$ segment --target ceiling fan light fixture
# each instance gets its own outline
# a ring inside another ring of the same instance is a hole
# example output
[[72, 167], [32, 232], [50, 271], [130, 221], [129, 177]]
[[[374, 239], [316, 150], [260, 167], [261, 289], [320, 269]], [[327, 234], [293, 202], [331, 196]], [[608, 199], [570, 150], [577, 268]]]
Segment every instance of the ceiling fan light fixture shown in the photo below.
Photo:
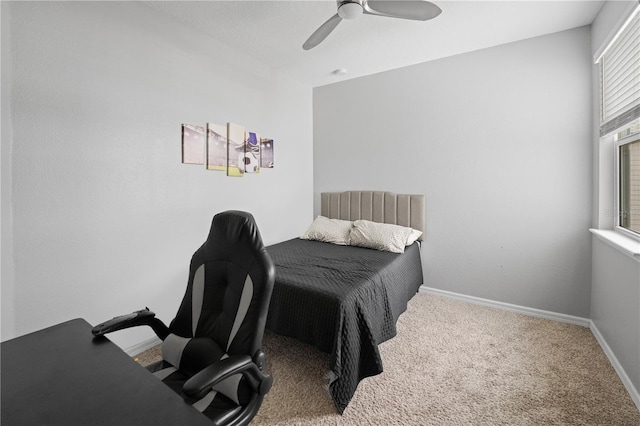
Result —
[[305, 51], [313, 48], [323, 41], [337, 26], [344, 19], [355, 19], [364, 14], [403, 19], [422, 21], [433, 19], [441, 13], [441, 9], [434, 4], [426, 0], [336, 0], [337, 6], [337, 13], [332, 16], [317, 29], [305, 42], [302, 47]]
[[355, 19], [362, 15], [363, 11], [363, 7], [357, 2], [345, 2], [340, 5], [338, 9], [338, 15], [343, 19]]

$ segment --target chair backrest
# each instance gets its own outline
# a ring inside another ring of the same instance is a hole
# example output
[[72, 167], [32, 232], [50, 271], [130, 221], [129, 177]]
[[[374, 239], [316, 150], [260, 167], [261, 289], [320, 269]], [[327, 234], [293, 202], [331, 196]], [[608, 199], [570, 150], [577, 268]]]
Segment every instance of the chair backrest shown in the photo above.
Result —
[[253, 217], [250, 213], [238, 211], [225, 211], [214, 216], [207, 240], [194, 254], [191, 261], [187, 290], [176, 316], [169, 327], [170, 333], [186, 338], [211, 338], [227, 355], [244, 354], [252, 356], [262, 347], [262, 341], [275, 274], [275, 267], [263, 244], [259, 231]]

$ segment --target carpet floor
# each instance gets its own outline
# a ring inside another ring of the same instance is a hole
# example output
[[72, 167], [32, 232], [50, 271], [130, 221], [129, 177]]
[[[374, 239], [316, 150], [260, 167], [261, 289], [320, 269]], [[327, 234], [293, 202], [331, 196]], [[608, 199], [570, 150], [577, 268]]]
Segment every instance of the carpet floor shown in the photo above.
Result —
[[[640, 413], [604, 353], [588, 328], [523, 315], [432, 295], [418, 294], [409, 303], [408, 310], [398, 319], [398, 336], [380, 345], [385, 372], [360, 382], [354, 397], [342, 416], [337, 413], [327, 391], [328, 356], [309, 345], [267, 332], [263, 344], [267, 359], [267, 370], [274, 378], [274, 383], [252, 425], [586, 425], [640, 425]], [[158, 359], [160, 350], [156, 347], [138, 356], [138, 361], [145, 365]]]

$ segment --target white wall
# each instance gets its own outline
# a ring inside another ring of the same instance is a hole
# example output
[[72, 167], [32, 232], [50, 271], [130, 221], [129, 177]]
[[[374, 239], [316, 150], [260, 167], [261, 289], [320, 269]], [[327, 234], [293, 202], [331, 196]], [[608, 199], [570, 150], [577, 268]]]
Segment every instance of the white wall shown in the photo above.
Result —
[[[291, 80], [137, 2], [2, 2], [2, 82], [3, 96], [2, 167], [2, 249], [2, 340], [79, 316], [93, 324], [148, 305], [165, 322], [172, 320], [184, 292], [190, 257], [206, 237], [213, 214], [230, 208], [253, 212], [266, 245], [299, 235], [312, 219], [312, 90]], [[181, 123], [204, 124], [208, 121], [223, 124], [231, 121], [276, 139], [275, 168], [241, 178], [226, 177], [224, 173], [180, 163]], [[147, 328], [114, 333], [113, 341], [126, 348], [153, 335]], [[11, 89], [10, 110], [5, 112], [5, 88]], [[7, 178], [6, 164], [12, 169]]]
[[[623, 370], [621, 376], [635, 403], [640, 408], [640, 262], [607, 244], [593, 235], [592, 258], [592, 278], [591, 319], [614, 358], [615, 367]], [[593, 134], [592, 147], [594, 155], [594, 167], [593, 190], [594, 196], [593, 219], [593, 227], [603, 229], [611, 229], [613, 225], [614, 199], [613, 193], [614, 183], [614, 157], [613, 138], [609, 137], [601, 141], [598, 134], [599, 124], [599, 104], [598, 100], [599, 72], [597, 65], [592, 66], [592, 85], [594, 94], [593, 107]], [[592, 25], [592, 52], [595, 58], [603, 50], [638, 3], [634, 1], [610, 1], [606, 2]]]
[[317, 213], [318, 192], [357, 189], [373, 189], [426, 195], [427, 218], [423, 260], [426, 286], [458, 293], [581, 317], [590, 316], [591, 243], [588, 231], [591, 215], [591, 96], [590, 27], [585, 27], [430, 62], [314, 89], [314, 187]]
[[[640, 403], [638, 398], [640, 390], [640, 263], [604, 242], [594, 237], [593, 244], [593, 280], [591, 314], [591, 319], [624, 372], [635, 391], [629, 390], [634, 397], [636, 404]], [[629, 389], [629, 383], [625, 383]]]
[[[9, 38], [10, 21], [7, 13], [3, 13], [5, 7], [0, 7], [1, 32], [0, 39], [2, 43], [2, 50], [0, 70], [1, 81], [0, 90], [0, 111], [1, 115], [0, 122], [0, 135], [2, 142], [0, 152], [0, 184], [1, 188], [0, 195], [0, 233], [2, 237], [0, 241], [0, 283], [2, 291], [1, 296], [1, 310], [2, 316], [0, 336], [15, 334], [15, 324], [13, 264], [10, 260], [13, 242], [12, 218], [10, 205], [11, 197], [11, 145], [5, 142], [11, 139], [10, 86], [10, 67], [7, 61], [8, 55], [4, 54], [9, 46], [4, 43]], [[5, 257], [9, 260], [5, 262]]]

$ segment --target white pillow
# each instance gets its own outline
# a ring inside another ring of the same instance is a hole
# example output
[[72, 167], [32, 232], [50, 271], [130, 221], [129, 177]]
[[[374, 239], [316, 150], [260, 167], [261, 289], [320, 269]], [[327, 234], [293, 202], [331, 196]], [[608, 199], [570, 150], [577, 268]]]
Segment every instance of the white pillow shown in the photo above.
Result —
[[313, 240], [331, 243], [341, 245], [347, 245], [349, 235], [353, 222], [339, 219], [332, 219], [322, 216], [318, 216], [312, 223], [304, 234], [299, 238], [307, 240]]
[[417, 241], [419, 237], [423, 234], [423, 232], [415, 229], [411, 228], [411, 233], [406, 243], [406, 246], [412, 245], [415, 241]]
[[355, 220], [349, 236], [349, 245], [369, 248], [397, 253], [403, 253], [413, 229], [397, 225], [378, 223], [365, 220]]

